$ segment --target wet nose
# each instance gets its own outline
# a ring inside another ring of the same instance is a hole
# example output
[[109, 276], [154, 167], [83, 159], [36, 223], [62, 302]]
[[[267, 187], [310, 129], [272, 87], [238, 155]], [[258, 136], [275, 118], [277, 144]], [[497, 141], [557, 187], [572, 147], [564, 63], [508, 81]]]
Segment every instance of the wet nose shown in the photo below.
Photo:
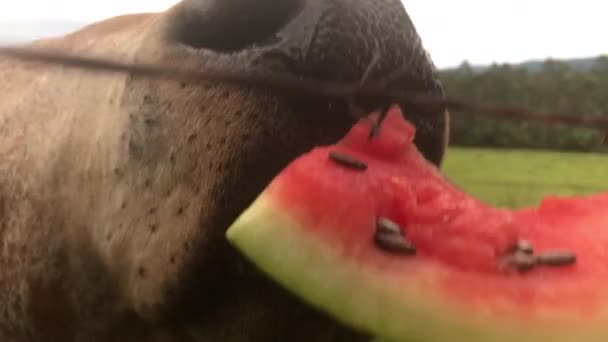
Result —
[[188, 46], [210, 52], [227, 55], [242, 66], [259, 66], [323, 80], [342, 81], [355, 81], [361, 77], [376, 53], [379, 58], [373, 76], [386, 77], [397, 70], [410, 70], [410, 87], [434, 87], [433, 67], [422, 45], [414, 27], [400, 0], [185, 0], [181, 7], [179, 23], [174, 28], [175, 39]]
[[[175, 11], [170, 32], [174, 41], [193, 49], [199, 58], [212, 67], [226, 68], [244, 75], [257, 75], [268, 72], [290, 78], [311, 78], [317, 81], [346, 82], [359, 82], [364, 76], [371, 82], [384, 84], [392, 89], [442, 96], [443, 91], [434, 66], [401, 0], [184, 0]], [[448, 138], [448, 123], [446, 113], [425, 112], [423, 108], [413, 109], [409, 107], [405, 109], [406, 116], [417, 126], [416, 143], [424, 155], [434, 163], [440, 164]], [[372, 99], [367, 109], [378, 109], [381, 99]]]

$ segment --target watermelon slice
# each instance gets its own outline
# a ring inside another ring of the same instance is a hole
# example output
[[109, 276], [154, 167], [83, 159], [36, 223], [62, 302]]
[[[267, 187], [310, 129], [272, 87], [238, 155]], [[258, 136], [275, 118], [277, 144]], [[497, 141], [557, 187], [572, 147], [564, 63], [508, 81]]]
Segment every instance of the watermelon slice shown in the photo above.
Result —
[[268, 276], [311, 305], [352, 327], [390, 341], [519, 341], [575, 341], [579, 342], [608, 341], [608, 193], [591, 196], [563, 198], [549, 197], [538, 207], [513, 210], [493, 207], [475, 199], [454, 185], [420, 154], [413, 142], [416, 130], [403, 116], [398, 106], [389, 111], [379, 135], [370, 140], [368, 119], [355, 124], [344, 138], [332, 146], [318, 147], [296, 159], [281, 172], [227, 231], [227, 239]]

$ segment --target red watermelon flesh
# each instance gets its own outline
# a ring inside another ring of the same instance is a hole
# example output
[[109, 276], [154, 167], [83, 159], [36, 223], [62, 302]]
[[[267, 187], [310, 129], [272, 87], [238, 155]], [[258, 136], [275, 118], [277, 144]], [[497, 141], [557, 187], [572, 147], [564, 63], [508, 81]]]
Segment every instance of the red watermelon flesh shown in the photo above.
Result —
[[[603, 286], [608, 279], [608, 193], [584, 197], [548, 198], [537, 208], [514, 210], [495, 208], [477, 200], [449, 182], [436, 168], [422, 157], [413, 142], [415, 130], [396, 106], [389, 111], [379, 136], [369, 140], [369, 120], [361, 120], [335, 145], [318, 147], [296, 159], [282, 171], [228, 230], [227, 236], [230, 242], [273, 279], [307, 302], [350, 326], [390, 340], [405, 341], [535, 341], [546, 339], [560, 341], [608, 341], [608, 289]], [[536, 255], [555, 250], [564, 250], [576, 256], [576, 262], [557, 267], [539, 265], [523, 272], [506, 263], [518, 242], [530, 240]], [[417, 248], [414, 255], [388, 251], [375, 243], [379, 217], [387, 218], [399, 225], [402, 235]], [[328, 157], [331, 152], [346, 155], [364, 163], [367, 168], [353, 168]]]

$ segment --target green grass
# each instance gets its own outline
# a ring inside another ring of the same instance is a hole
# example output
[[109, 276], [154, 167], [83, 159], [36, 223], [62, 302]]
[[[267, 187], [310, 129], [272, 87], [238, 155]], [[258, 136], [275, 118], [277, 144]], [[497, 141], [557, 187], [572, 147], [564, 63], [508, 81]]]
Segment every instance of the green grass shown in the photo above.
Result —
[[561, 152], [484, 149], [460, 148], [450, 148], [443, 166], [443, 170], [449, 179], [464, 190], [484, 201], [494, 205], [513, 208], [538, 204], [544, 195], [576, 195], [589, 194], [608, 190], [608, 154], [601, 154]]

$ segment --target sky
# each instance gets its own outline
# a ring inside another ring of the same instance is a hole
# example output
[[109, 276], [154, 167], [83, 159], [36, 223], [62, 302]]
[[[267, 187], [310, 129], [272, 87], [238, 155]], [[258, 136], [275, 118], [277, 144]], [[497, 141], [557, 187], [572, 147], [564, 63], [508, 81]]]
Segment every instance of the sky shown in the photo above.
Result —
[[[466, 60], [474, 64], [484, 64], [509, 62], [514, 63], [532, 59], [585, 57], [608, 53], [608, 40], [605, 36], [608, 32], [608, 2], [601, 0], [508, 0], [461, 0], [457, 1], [443, 0], [402, 0], [418, 30], [424, 44], [439, 68], [455, 66]], [[0, 29], [3, 23], [25, 20], [34, 24], [38, 20], [67, 20], [87, 23], [117, 15], [136, 12], [161, 11], [173, 5], [177, 0], [109, 0], [93, 1], [71, 0], [1, 0], [0, 5]]]

